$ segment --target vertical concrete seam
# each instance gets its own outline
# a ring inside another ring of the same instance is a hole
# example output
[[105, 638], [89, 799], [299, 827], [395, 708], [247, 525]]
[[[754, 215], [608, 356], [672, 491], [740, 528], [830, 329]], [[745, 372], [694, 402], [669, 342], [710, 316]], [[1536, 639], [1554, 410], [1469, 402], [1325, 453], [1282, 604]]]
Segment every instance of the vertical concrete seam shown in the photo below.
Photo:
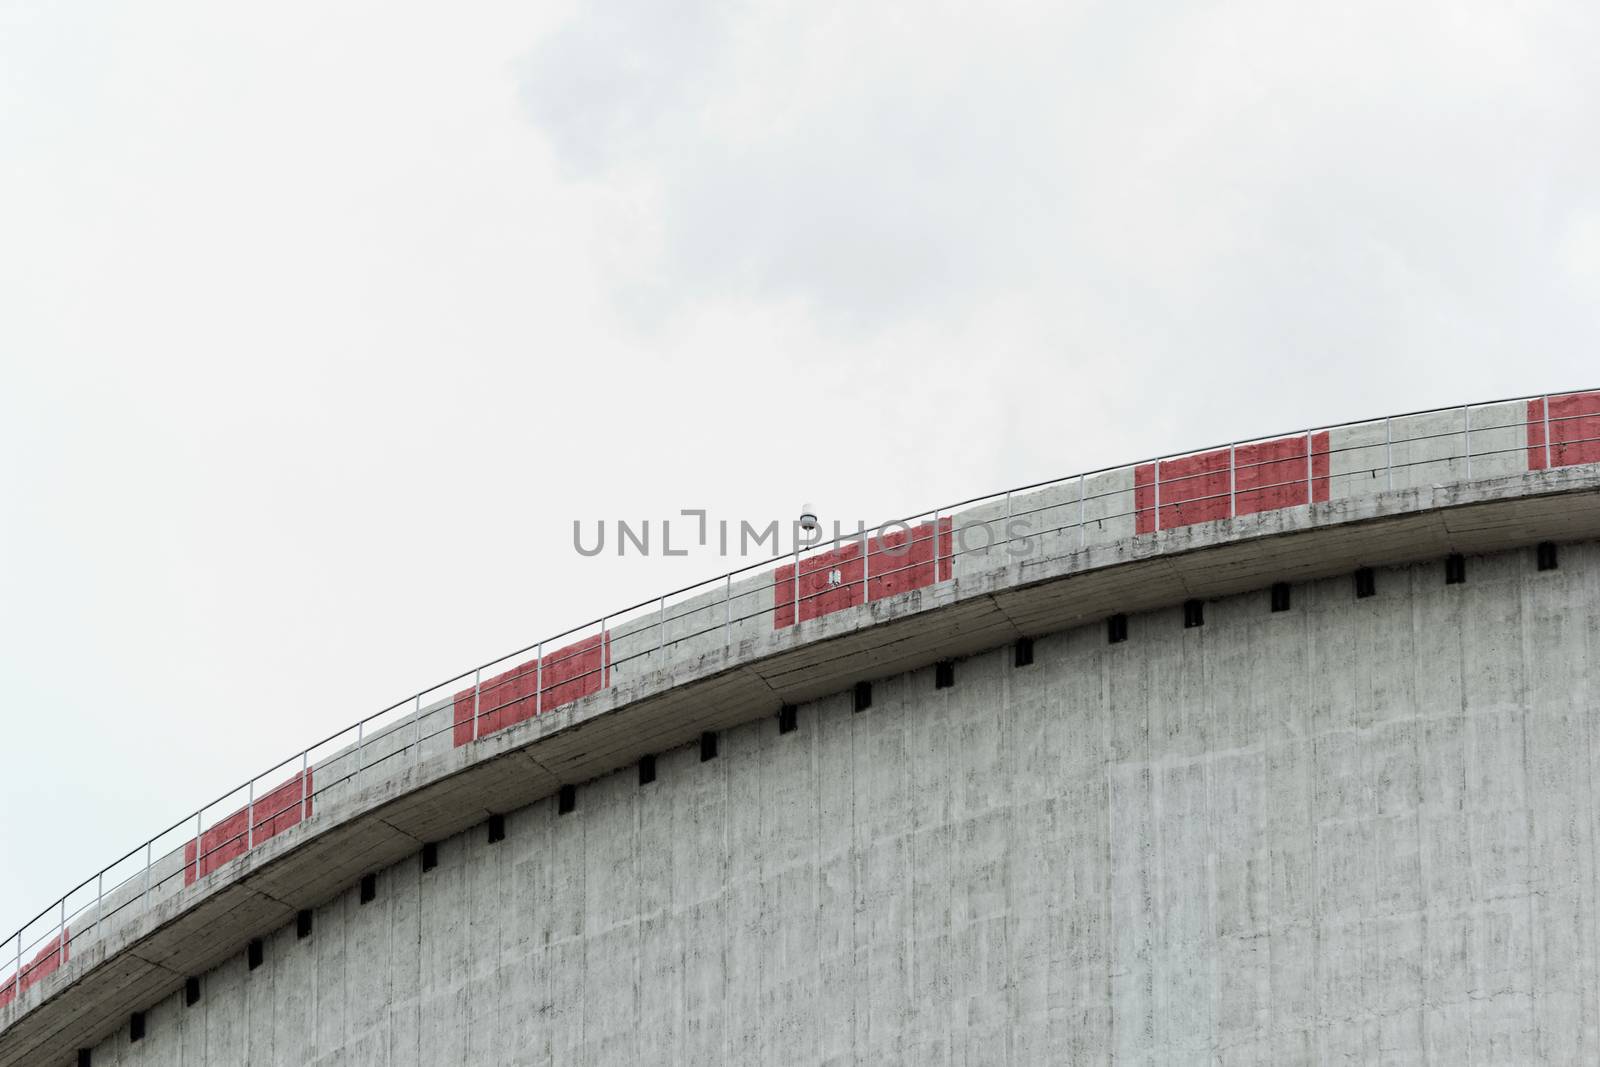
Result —
[[504, 1043], [508, 1030], [506, 1016], [508, 1008], [504, 991], [497, 980], [505, 955], [506, 924], [498, 919], [506, 913], [506, 874], [515, 846], [514, 840], [509, 846], [494, 850], [491, 872], [494, 876], [490, 883], [492, 895], [486, 911], [493, 917], [490, 943], [493, 953], [488, 975], [489, 988], [497, 992], [492, 998], [493, 1017], [496, 1021], [493, 1045], [505, 1052]]
[[643, 813], [645, 805], [639, 787], [636, 783], [630, 795], [633, 817], [633, 869], [635, 948], [633, 1001], [634, 1005], [634, 1062], [644, 1062], [643, 1038], [644, 1028], [639, 1024], [643, 1018], [644, 959], [646, 950], [646, 926], [643, 849], [644, 826]]
[[[1216, 897], [1218, 893], [1218, 807], [1216, 803], [1216, 766], [1211, 759], [1202, 764], [1205, 781], [1206, 836], [1211, 843], [1206, 855], [1206, 890], [1206, 917], [1211, 929], [1211, 1026], [1210, 1055], [1217, 1058], [1222, 1045], [1222, 991], [1219, 979], [1219, 961], [1221, 950], [1216, 923]], [[1211, 685], [1211, 661], [1205, 627], [1200, 627], [1195, 634], [1200, 651], [1200, 682], [1208, 716], [1208, 730], [1214, 750], [1218, 749], [1220, 739], [1216, 725], [1216, 686]], [[1229, 750], [1243, 742], [1239, 737], [1229, 737]], [[1213, 626], [1225, 620], [1213, 617]], [[1213, 616], [1221, 613], [1213, 608]]]
[[[1534, 660], [1529, 647], [1530, 641], [1522, 583], [1518, 584], [1516, 628], [1519, 636], [1518, 677], [1524, 790], [1524, 831], [1531, 851], [1536, 843], [1533, 793], [1538, 787], [1531, 772], [1530, 745], [1530, 722], [1534, 713], [1530, 693], [1531, 684], [1528, 666]], [[1545, 892], [1543, 858], [1530, 855], [1526, 870], [1531, 880], [1536, 877], [1541, 884], [1537, 890], [1530, 884], [1524, 886], [1530, 947], [1529, 1000], [1527, 1008], [1534, 1043], [1542, 1058], [1547, 1059], [1543, 1030], [1539, 1015], [1539, 963], [1543, 948], [1541, 931], [1536, 919], [1538, 905]], [[1463, 613], [1464, 620], [1473, 616]]]
[[414, 997], [415, 1001], [416, 1025], [414, 1039], [414, 1058], [412, 1062], [420, 1066], [422, 1062], [422, 1018], [424, 949], [423, 934], [424, 924], [423, 917], [425, 912], [424, 899], [426, 888], [419, 863], [417, 880], [415, 944], [416, 942], [415, 965], [416, 981]]
[[313, 1059], [318, 1049], [318, 1036], [320, 1032], [321, 999], [320, 978], [320, 951], [318, 947], [319, 941], [314, 935], [308, 947], [310, 956], [309, 994], [310, 1006], [309, 1031], [306, 1052], [310, 1053]]
[[1417, 893], [1420, 933], [1418, 1040], [1424, 1057], [1432, 1059], [1429, 1028], [1430, 944], [1431, 929], [1428, 884], [1429, 868], [1424, 830], [1426, 817], [1426, 786], [1424, 780], [1424, 741], [1427, 721], [1421, 697], [1421, 656], [1416, 653], [1421, 644], [1420, 599], [1418, 595], [1418, 577], [1413, 570], [1409, 587], [1412, 654], [1411, 658], [1412, 724], [1412, 757], [1417, 773], [1413, 803], [1414, 834], [1417, 851]]
[[[1585, 766], [1585, 810], [1588, 815], [1587, 822], [1590, 864], [1588, 911], [1593, 916], [1600, 894], [1597, 890], [1596, 846], [1593, 730], [1589, 717], [1582, 717], [1586, 757]], [[1580, 994], [1589, 1012], [1593, 1012], [1596, 968], [1600, 963], [1600, 955], [1596, 949], [1596, 923], [1591, 922], [1589, 929], [1588, 958], [1583, 969], [1586, 973], [1580, 976]], [[1588, 675], [1595, 661], [1595, 629], [1592, 617], [1585, 626], [1584, 675]], [[1588, 604], [1600, 603], [1600, 589], [1594, 589], [1596, 570], [1586, 566], [1583, 584], [1590, 586]], [[1578, 1043], [1580, 1050], [1590, 1029], [1580, 1020]], [[1521, 583], [1528, 586], [1532, 580], [1524, 570]]]
[[[729, 760], [724, 758], [715, 761], [714, 773], [721, 794], [720, 849], [718, 860], [721, 871], [719, 900], [721, 922], [719, 927], [721, 963], [720, 972], [722, 991], [718, 1007], [723, 1063], [729, 1062], [731, 1031], [729, 1012], [730, 969], [729, 932], [730, 910], [728, 906], [730, 863], [730, 836], [731, 786], [727, 769]], [[799, 632], [799, 621], [797, 616], [795, 630], [797, 637]], [[795, 584], [798, 589], [799, 575], [795, 574]]]
[[1421, 644], [1417, 576], [1413, 571], [1409, 588], [1412, 655], [1410, 672], [1413, 703], [1412, 713], [1413, 733], [1412, 756], [1417, 772], [1416, 787], [1413, 802], [1414, 835], [1417, 849], [1417, 893], [1421, 948], [1419, 966], [1419, 1004], [1418, 1033], [1419, 1045], [1425, 1058], [1432, 1058], [1428, 1023], [1430, 970], [1430, 913], [1428, 889], [1428, 864], [1424, 829], [1426, 814], [1426, 793], [1423, 745], [1428, 716], [1424, 716], [1421, 695], [1421, 656], [1415, 653]]
[[1144, 873], [1153, 879], [1153, 894], [1155, 905], [1150, 957], [1155, 1019], [1152, 1041], [1170, 1063], [1170, 1020], [1168, 1010], [1170, 973], [1167, 968], [1168, 928], [1163, 919], [1168, 913], [1168, 902], [1166, 870], [1166, 838], [1163, 832], [1164, 814], [1164, 787], [1163, 760], [1158, 759], [1155, 741], [1168, 728], [1164, 714], [1160, 722], [1152, 721], [1157, 712], [1157, 702], [1152, 699], [1147, 685], [1142, 694], [1146, 720], [1144, 764], [1149, 774], [1149, 806], [1154, 844], [1150, 861], [1155, 870]]
[[[1308, 765], [1306, 777], [1308, 828], [1312, 875], [1309, 887], [1309, 902], [1310, 936], [1312, 951], [1312, 1037], [1320, 1060], [1327, 1061], [1326, 1035], [1322, 1020], [1322, 947], [1320, 913], [1321, 887], [1318, 843], [1319, 833], [1316, 803], [1316, 785], [1319, 766], [1318, 724], [1315, 705], [1308, 699], [1306, 740]], [[1315, 637], [1309, 603], [1302, 615], [1305, 652], [1303, 693], [1309, 697], [1315, 687]]]
[[[816, 990], [820, 994], [822, 989], [821, 964], [822, 931], [820, 918], [823, 895], [820, 879], [823, 866], [823, 782], [821, 736], [824, 719], [822, 701], [808, 705], [806, 730], [811, 756], [811, 777], [814, 784], [814, 792], [816, 821], [813, 830], [813, 859], [817, 877], [813, 879], [811, 907], [813, 972]], [[823, 1012], [814, 1012], [817, 1026], [812, 1040], [820, 1060], [823, 1049]], [[823, 1002], [819, 995], [815, 1002], [819, 1004]]]
[[[588, 853], [587, 827], [580, 819], [577, 831], [576, 853], [579, 858], [579, 884], [577, 894], [579, 905], [576, 936], [581, 940], [580, 950], [574, 953], [579, 961], [579, 977], [573, 988], [581, 991], [588, 989], [589, 954], [587, 948], [587, 905], [589, 894], [587, 857]], [[590, 1037], [587, 1004], [588, 998], [583, 996], [578, 1012], [580, 1049], [588, 1050]], [[554, 821], [559, 816], [551, 809], [550, 816], [552, 838], [561, 832]]]
[[[1208, 848], [1206, 862], [1207, 921], [1210, 942], [1211, 1012], [1209, 1020], [1208, 1053], [1215, 1059], [1222, 1044], [1220, 1025], [1220, 989], [1218, 979], [1219, 942], [1217, 921], [1218, 855], [1217, 809], [1213, 787], [1214, 779], [1214, 758], [1201, 761], [1206, 807], [1206, 831]], [[1222, 748], [1217, 730], [1216, 707], [1205, 627], [1193, 631], [1200, 661], [1201, 698], [1206, 709], [1210, 748], [1213, 753]], [[1238, 744], [1237, 739], [1233, 739], [1230, 748]], [[1213, 617], [1213, 626], [1221, 621]], [[1185, 670], [1186, 677], [1193, 673]]]
[[[857, 965], [860, 952], [858, 922], [860, 910], [859, 895], [861, 889], [858, 865], [861, 861], [858, 846], [860, 831], [857, 809], [858, 789], [856, 779], [857, 754], [856, 745], [860, 717], [852, 711], [847, 718], [849, 767], [848, 793], [850, 801], [850, 839], [847, 867], [849, 871], [851, 912], [850, 969], [852, 987], [859, 987], [862, 968]], [[861, 1059], [861, 1041], [859, 1011], [860, 996], [852, 996], [850, 1010], [851, 1048], [852, 1058], [858, 1063]]]
[[[813, 932], [810, 956], [812, 1003], [819, 1005], [823, 1004], [821, 973], [821, 938], [819, 914], [822, 897], [821, 884], [823, 875], [822, 832], [823, 783], [820, 773], [818, 742], [823, 715], [821, 708], [813, 707], [806, 719], [806, 725], [803, 735], [808, 741], [809, 775], [812, 785], [813, 811], [813, 836], [810, 914]], [[821, 1019], [823, 1011], [811, 1012], [813, 1022], [811, 1039], [819, 1061], [822, 1057], [823, 1044]], [[865, 590], [863, 581], [863, 603], [865, 599]]]
[[1114, 1059], [1118, 1015], [1113, 980], [1115, 965], [1113, 946], [1116, 938], [1111, 903], [1113, 899], [1113, 849], [1111, 780], [1116, 759], [1109, 706], [1109, 657], [1105, 648], [1101, 646], [1094, 654], [1100, 680], [1098, 707], [1102, 735], [1103, 751], [1107, 754], [1098, 776], [1103, 797], [1103, 852], [1101, 858], [1102, 883], [1099, 898], [1106, 936], [1103, 970], [1104, 994], [1107, 1007], [1107, 1051]]
[[[1006, 778], [1006, 818], [1008, 860], [1017, 857], [1018, 817], [1018, 780], [1016, 761], [1016, 727], [1011, 689], [1012, 673], [1006, 667], [1006, 649], [991, 654], [991, 659], [1001, 680], [1001, 753], [1000, 766]], [[1006, 1063], [1016, 1063], [1019, 1028], [1024, 1025], [1017, 985], [1017, 969], [1013, 947], [1021, 943], [1015, 926], [1020, 921], [1016, 898], [1016, 881], [1014, 868], [1009, 863], [1002, 868], [1005, 872], [1005, 920], [1002, 926], [1005, 939], [1005, 984], [1007, 1012], [1011, 1022], [1007, 1029]]]
[[[1467, 846], [1470, 856], [1472, 831], [1468, 808], [1470, 801], [1465, 793], [1474, 779], [1477, 763], [1477, 734], [1473, 724], [1467, 687], [1467, 673], [1464, 661], [1465, 643], [1459, 627], [1456, 634], [1455, 664], [1460, 718], [1463, 734], [1463, 820], [1466, 826]], [[1475, 873], [1469, 873], [1469, 891], [1471, 895], [1471, 912], [1472, 932], [1475, 936], [1480, 918], [1475, 881]], [[1465, 1037], [1468, 1067], [1475, 1063], [1473, 1027], [1469, 1023]], [[1478, 990], [1480, 977], [1475, 957], [1468, 993], [1469, 1000]]]
[[[1586, 782], [1587, 790], [1585, 808], [1588, 813], [1590, 872], [1589, 914], [1593, 915], [1600, 900], [1600, 868], [1595, 863], [1596, 847], [1600, 840], [1595, 827], [1594, 745], [1592, 723], [1588, 717], [1583, 717], [1586, 754]], [[1600, 965], [1600, 954], [1596, 941], [1596, 923], [1591, 921], [1589, 932], [1589, 958], [1587, 962], [1588, 989], [1583, 999], [1592, 1013], [1594, 1007], [1596, 972]], [[1585, 646], [1584, 675], [1588, 676], [1594, 667], [1596, 659], [1595, 637], [1596, 631], [1593, 616], [1585, 627]], [[1584, 581], [1590, 588], [1586, 603], [1600, 604], [1600, 582], [1595, 581], [1600, 572], [1590, 565], [1585, 567]], [[1587, 1028], [1580, 1027], [1580, 1048]], [[1524, 571], [1523, 582], [1528, 583], [1530, 579]], [[1592, 554], [1584, 561], [1591, 562]]]

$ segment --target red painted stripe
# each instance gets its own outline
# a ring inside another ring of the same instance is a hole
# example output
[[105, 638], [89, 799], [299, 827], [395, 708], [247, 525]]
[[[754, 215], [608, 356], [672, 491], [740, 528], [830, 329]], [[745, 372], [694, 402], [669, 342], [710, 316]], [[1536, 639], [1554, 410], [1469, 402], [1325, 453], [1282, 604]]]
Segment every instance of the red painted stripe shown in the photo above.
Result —
[[[799, 614], [802, 622], [863, 603], [861, 544], [853, 543], [800, 560]], [[793, 625], [796, 605], [795, 578], [795, 564], [778, 567], [774, 573], [774, 630]], [[830, 583], [830, 574], [839, 571], [839, 584]]]
[[[474, 740], [473, 723], [475, 703], [478, 714], [478, 737], [533, 718], [537, 711], [547, 712], [608, 687], [612, 654], [609, 630], [544, 655], [542, 677], [539, 658], [531, 659], [495, 676], [483, 680], [477, 690], [469, 688], [455, 694], [453, 742], [457, 748]], [[543, 697], [536, 694], [542, 679]]]
[[0, 987], [0, 1008], [11, 1003], [19, 993], [19, 981], [21, 990], [26, 990], [63, 966], [69, 960], [70, 927], [47, 942], [41, 950], [21, 969], [20, 973], [12, 976]]
[[[1304, 504], [1309, 499], [1320, 502], [1329, 499], [1329, 434], [1325, 431], [1309, 435], [1311, 465], [1307, 471], [1308, 435], [1237, 445], [1233, 455], [1233, 485], [1230, 499], [1230, 456], [1227, 448], [1161, 461], [1159, 467], [1160, 528], [1165, 529]], [[1136, 532], [1140, 534], [1155, 532], [1156, 464], [1140, 464], [1135, 469]]]
[[[1305, 505], [1307, 500], [1306, 440], [1303, 436], [1238, 446], [1235, 451], [1235, 515], [1242, 515], [1280, 508]], [[1329, 498], [1329, 434], [1325, 431], [1312, 435], [1311, 491], [1313, 502], [1326, 502]]]
[[[883, 534], [868, 540], [866, 563], [866, 600], [873, 601], [935, 584], [934, 552], [936, 539], [932, 522], [924, 522], [914, 527]], [[799, 616], [803, 622], [863, 603], [861, 544], [852, 543], [799, 560]], [[774, 573], [774, 630], [794, 625], [795, 614], [795, 564], [778, 567]], [[938, 527], [938, 582], [952, 578], [954, 549], [951, 517], [941, 517]], [[839, 571], [839, 583], [830, 583], [830, 573]]]
[[191, 838], [185, 845], [185, 885], [193, 884], [198, 877], [208, 874], [257, 845], [296, 824], [312, 814], [313, 797], [312, 770], [305, 771], [303, 789], [301, 774], [297, 774], [280, 786], [255, 798], [252, 805], [234, 812], [202, 832], [198, 841], [199, 861], [197, 869], [196, 859], [197, 841]]
[[[937, 536], [932, 523], [924, 522], [908, 530], [897, 530], [873, 539], [869, 546], [868, 600], [875, 601], [947, 580], [952, 577], [954, 548], [951, 516], [939, 518]], [[933, 564], [936, 541], [938, 556], [937, 580]]]
[[[1553, 467], [1600, 462], [1600, 392], [1588, 392], [1549, 397], [1549, 465]], [[1546, 416], [1544, 399], [1527, 402], [1527, 448], [1528, 470], [1546, 469]]]
[[1160, 527], [1164, 529], [1201, 522], [1227, 518], [1229, 514], [1229, 473], [1228, 450], [1223, 449], [1160, 462], [1159, 493], [1154, 488], [1156, 464], [1139, 465], [1135, 472], [1135, 501], [1138, 533], [1154, 532], [1156, 525], [1153, 511], [1158, 495], [1160, 506]]

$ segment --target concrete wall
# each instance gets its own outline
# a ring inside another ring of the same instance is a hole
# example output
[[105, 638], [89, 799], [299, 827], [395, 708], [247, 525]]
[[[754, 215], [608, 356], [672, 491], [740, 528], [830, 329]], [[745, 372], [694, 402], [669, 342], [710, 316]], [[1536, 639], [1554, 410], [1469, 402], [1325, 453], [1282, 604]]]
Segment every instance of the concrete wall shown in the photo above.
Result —
[[725, 731], [713, 762], [686, 748], [662, 755], [655, 784], [640, 786], [631, 767], [578, 788], [576, 812], [557, 816], [554, 798], [508, 814], [506, 840], [490, 845], [482, 826], [442, 842], [434, 871], [413, 858], [378, 873], [376, 900], [362, 906], [354, 886], [317, 910], [310, 939], [287, 926], [266, 939], [264, 966], [249, 972], [242, 953], [205, 976], [198, 1006], [173, 995], [147, 1012], [147, 1037], [131, 1046], [126, 1027], [93, 1050], [93, 1064], [815, 1063], [1316, 1062], [1592, 1062], [1600, 1057], [1600, 935], [1596, 905], [1595, 661], [1600, 655], [1600, 544], [1564, 545], [1559, 570], [1536, 572], [1531, 549], [1469, 559], [1466, 584], [1446, 586], [1439, 560], [1379, 572], [1376, 597], [1356, 600], [1348, 577], [1294, 586], [1291, 611], [1270, 614], [1265, 591], [1207, 603], [1204, 627], [1184, 630], [1178, 608], [1132, 617], [1128, 642], [1110, 647], [1100, 625], [1039, 638], [1032, 667], [1013, 667], [1009, 648], [960, 661], [952, 689], [935, 690], [931, 668], [877, 682], [871, 709], [854, 715], [845, 693], [803, 706], [792, 735], [767, 720]]

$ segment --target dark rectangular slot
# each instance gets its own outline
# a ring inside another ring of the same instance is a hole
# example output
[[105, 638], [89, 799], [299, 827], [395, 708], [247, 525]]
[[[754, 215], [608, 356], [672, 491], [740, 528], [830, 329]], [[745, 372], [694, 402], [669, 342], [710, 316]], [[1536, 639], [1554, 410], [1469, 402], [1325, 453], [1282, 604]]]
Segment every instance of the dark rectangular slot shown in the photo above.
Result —
[[488, 820], [488, 829], [487, 838], [489, 843], [495, 843], [505, 840], [505, 820], [503, 814], [491, 814]]
[[1024, 667], [1034, 664], [1034, 646], [1032, 637], [1021, 637], [1014, 644], [1014, 667]]
[[1289, 611], [1291, 603], [1291, 588], [1289, 583], [1281, 582], [1272, 585], [1270, 592], [1270, 611], [1275, 612]]
[[563, 815], [573, 812], [576, 806], [576, 790], [574, 785], [568, 784], [561, 786], [558, 792], [558, 814]]
[[191, 1007], [199, 1002], [201, 990], [199, 977], [191, 976], [185, 979], [184, 995], [185, 1005]]
[[705, 762], [717, 758], [717, 736], [715, 732], [708, 731], [702, 733], [700, 737], [700, 761]]
[[91, 1050], [87, 1048], [81, 1048], [77, 1050], [77, 1067], [91, 1067]]
[[376, 896], [376, 876], [373, 872], [363, 876], [360, 881], [359, 898], [360, 904], [364, 905], [373, 901]]
[[1355, 594], [1357, 598], [1366, 598], [1375, 595], [1375, 572], [1370, 568], [1360, 568], [1355, 572], [1354, 577]]
[[656, 780], [656, 756], [652, 754], [641, 757], [638, 764], [638, 776], [640, 785], [646, 785], [652, 783]]
[[130, 1015], [129, 1035], [131, 1043], [143, 1040], [146, 1030], [144, 1012], [135, 1012]]
[[1183, 606], [1184, 628], [1196, 628], [1204, 625], [1204, 602], [1198, 599], [1186, 600]]
[[1461, 584], [1465, 582], [1466, 575], [1465, 558], [1460, 554], [1451, 554], [1446, 557], [1445, 564], [1445, 578], [1446, 584]]
[[872, 703], [872, 687], [870, 682], [863, 681], [855, 684], [854, 689], [853, 711], [858, 713], [870, 708]]
[[1125, 642], [1128, 636], [1127, 617], [1122, 614], [1114, 614], [1107, 619], [1107, 625], [1108, 643], [1113, 644]]
[[261, 939], [253, 939], [248, 943], [247, 952], [247, 964], [249, 971], [259, 968], [264, 960], [264, 946]]
[[785, 704], [781, 706], [778, 713], [778, 729], [780, 734], [785, 734], [793, 732], [797, 729], [798, 721], [797, 707]]
[[1542, 542], [1537, 545], [1536, 553], [1537, 559], [1537, 570], [1542, 571], [1548, 571], [1557, 569], [1558, 563], [1557, 546], [1551, 542]]
[[421, 869], [425, 872], [435, 869], [438, 865], [438, 845], [434, 842], [428, 842], [423, 845], [421, 860]]
[[296, 933], [297, 939], [303, 939], [308, 937], [312, 934], [313, 926], [313, 912], [307, 909], [298, 911], [296, 921]]
[[935, 663], [935, 689], [951, 688], [954, 683], [954, 662], [949, 660], [943, 660]]

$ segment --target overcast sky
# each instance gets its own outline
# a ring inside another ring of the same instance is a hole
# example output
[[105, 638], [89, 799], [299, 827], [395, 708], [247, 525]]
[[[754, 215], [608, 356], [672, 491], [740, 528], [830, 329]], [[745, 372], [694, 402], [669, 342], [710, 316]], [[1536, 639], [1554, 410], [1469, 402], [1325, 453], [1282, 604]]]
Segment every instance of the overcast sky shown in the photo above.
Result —
[[672, 586], [721, 572], [731, 561], [577, 557], [571, 521], [657, 517], [690, 506], [764, 521], [813, 499], [825, 517], [882, 519], [1015, 484], [1221, 440], [1422, 407], [1597, 384], [1600, 283], [1600, 9], [1589, 3], [847, 3], [324, 3], [263, 6], [0, 2], [0, 937], [100, 866], [218, 793], [344, 724], [471, 665]]

